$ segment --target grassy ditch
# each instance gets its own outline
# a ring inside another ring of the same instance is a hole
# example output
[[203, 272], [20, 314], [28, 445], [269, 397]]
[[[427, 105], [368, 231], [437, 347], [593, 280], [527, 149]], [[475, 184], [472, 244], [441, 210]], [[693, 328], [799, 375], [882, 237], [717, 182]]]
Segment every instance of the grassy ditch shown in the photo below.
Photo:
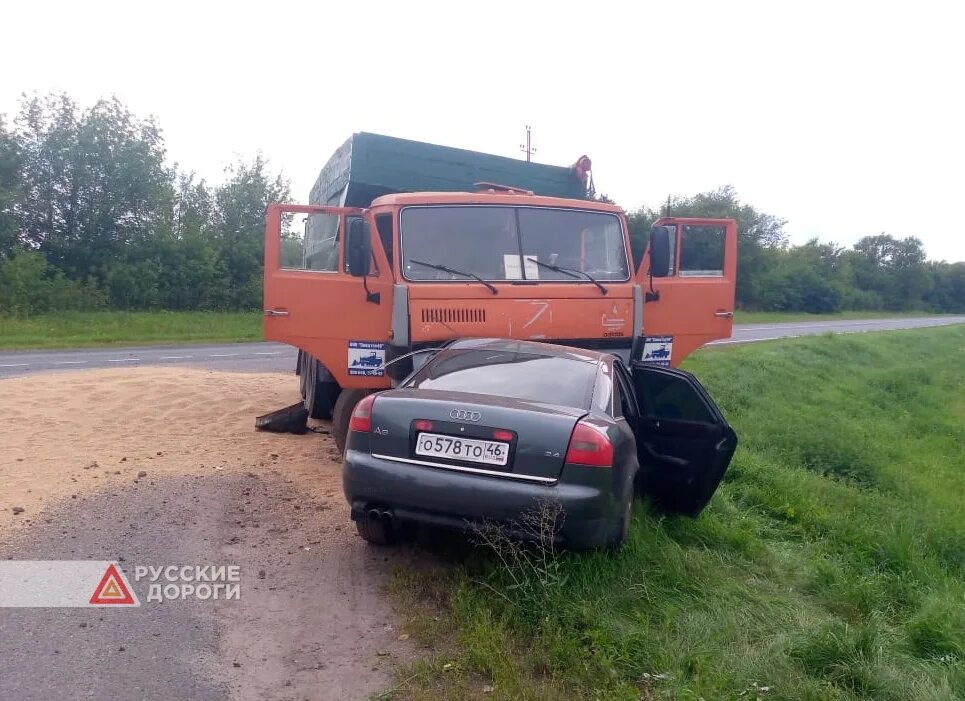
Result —
[[385, 696], [418, 699], [813, 699], [963, 699], [965, 691], [965, 325], [938, 329], [800, 339], [699, 352], [686, 365], [703, 380], [739, 433], [742, 442], [725, 482], [706, 511], [697, 519], [661, 518], [638, 501], [630, 541], [620, 554], [570, 554], [509, 564], [483, 546], [427, 571], [404, 569], [397, 573], [393, 589], [407, 618], [406, 631], [426, 645], [429, 656], [400, 671], [399, 686]]

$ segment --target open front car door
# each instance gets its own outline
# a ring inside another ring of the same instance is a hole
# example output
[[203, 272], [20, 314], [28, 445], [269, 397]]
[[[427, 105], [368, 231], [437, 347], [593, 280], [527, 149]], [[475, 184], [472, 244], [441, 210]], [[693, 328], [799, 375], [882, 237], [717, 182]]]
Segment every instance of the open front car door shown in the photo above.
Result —
[[729, 465], [737, 445], [737, 437], [710, 396], [694, 376], [687, 372], [636, 361], [632, 367], [632, 381], [639, 412], [635, 419], [635, 431], [641, 469], [641, 488], [662, 510], [692, 516], [698, 515], [711, 499]]

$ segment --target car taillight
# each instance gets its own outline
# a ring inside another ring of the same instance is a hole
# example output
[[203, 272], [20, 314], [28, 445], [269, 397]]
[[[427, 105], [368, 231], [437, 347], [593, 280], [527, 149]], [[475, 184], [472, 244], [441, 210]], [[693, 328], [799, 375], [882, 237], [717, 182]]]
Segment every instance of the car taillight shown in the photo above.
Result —
[[613, 459], [613, 446], [603, 430], [583, 422], [578, 422], [575, 426], [571, 437], [564, 462], [584, 465], [604, 467], [612, 467]]
[[493, 438], [499, 441], [511, 442], [514, 436], [513, 432], [506, 430], [501, 429], [497, 429], [493, 431]]
[[433, 431], [433, 422], [426, 420], [420, 420], [422, 419], [414, 421], [414, 426], [415, 430], [420, 431]]
[[349, 430], [357, 432], [371, 432], [372, 425], [371, 420], [372, 408], [376, 398], [376, 394], [370, 394], [361, 399], [357, 404], [350, 419]]

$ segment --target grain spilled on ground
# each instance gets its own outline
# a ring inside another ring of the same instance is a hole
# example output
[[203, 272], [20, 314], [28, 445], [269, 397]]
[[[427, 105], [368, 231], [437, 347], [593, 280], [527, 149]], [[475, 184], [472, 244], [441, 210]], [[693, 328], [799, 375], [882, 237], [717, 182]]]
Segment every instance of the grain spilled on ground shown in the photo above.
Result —
[[[161, 476], [280, 468], [301, 486], [328, 498], [341, 498], [340, 470], [333, 441], [326, 436], [303, 437], [256, 432], [253, 428], [254, 416], [297, 402], [297, 385], [293, 376], [276, 374], [243, 374], [172, 368], [139, 368], [33, 375], [0, 381], [0, 501], [0, 541], [12, 525], [27, 523], [46, 500], [68, 498], [83, 491], [110, 489], [114, 483]], [[14, 516], [12, 507], [24, 508], [24, 513]]]

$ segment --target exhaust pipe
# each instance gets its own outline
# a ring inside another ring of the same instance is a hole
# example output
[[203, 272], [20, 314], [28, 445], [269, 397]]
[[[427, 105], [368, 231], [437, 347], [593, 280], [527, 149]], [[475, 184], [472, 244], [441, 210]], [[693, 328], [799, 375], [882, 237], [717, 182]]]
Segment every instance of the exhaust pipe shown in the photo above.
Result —
[[381, 520], [385, 521], [387, 525], [392, 525], [394, 518], [391, 510], [378, 508], [371, 508], [367, 513], [369, 520], [374, 521]]

